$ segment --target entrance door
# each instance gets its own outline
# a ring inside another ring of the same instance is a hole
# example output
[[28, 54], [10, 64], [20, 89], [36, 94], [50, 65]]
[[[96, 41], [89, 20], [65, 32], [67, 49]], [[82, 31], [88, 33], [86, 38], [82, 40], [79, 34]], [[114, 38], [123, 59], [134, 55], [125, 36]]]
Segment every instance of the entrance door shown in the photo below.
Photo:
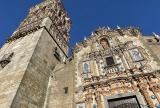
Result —
[[120, 98], [116, 99], [108, 100], [109, 108], [140, 108], [139, 104], [137, 100], [136, 96], [132, 96], [134, 97], [130, 97]]

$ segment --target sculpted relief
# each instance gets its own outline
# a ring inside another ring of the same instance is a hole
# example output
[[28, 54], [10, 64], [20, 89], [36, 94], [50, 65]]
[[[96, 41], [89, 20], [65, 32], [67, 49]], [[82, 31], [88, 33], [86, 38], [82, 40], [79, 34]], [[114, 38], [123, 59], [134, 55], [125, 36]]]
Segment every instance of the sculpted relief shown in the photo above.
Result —
[[[99, 108], [104, 108], [105, 104], [100, 100], [104, 100], [106, 96], [115, 96], [113, 95], [132, 93], [132, 94], [136, 93], [140, 93], [145, 96], [143, 98], [150, 107], [154, 107], [153, 100], [149, 99], [151, 95], [147, 93], [152, 92], [151, 94], [152, 94], [156, 93], [151, 90], [150, 91], [148, 83], [157, 84], [154, 82], [148, 82], [149, 78], [149, 77], [154, 76], [159, 72], [158, 70], [154, 70], [152, 69], [152, 65], [150, 64], [151, 60], [153, 60], [148, 51], [144, 48], [143, 43], [138, 37], [133, 36], [133, 30], [129, 36], [127, 37], [123, 37], [123, 35], [117, 35], [117, 33], [114, 29], [111, 33], [111, 31], [105, 32], [106, 34], [101, 33], [104, 29], [102, 28], [101, 32], [97, 33], [100, 35], [94, 35], [90, 37], [89, 36], [89, 40], [84, 40], [88, 43], [93, 43], [95, 44], [85, 44], [85, 48], [82, 43], [79, 46], [80, 49], [77, 48], [74, 53], [77, 59], [78, 58], [82, 58], [76, 61], [83, 66], [81, 67], [77, 67], [78, 72], [83, 74], [77, 77], [79, 77], [82, 81], [81, 85], [78, 86], [83, 86], [84, 88], [83, 92], [79, 92], [83, 97], [81, 101], [84, 101], [83, 105], [79, 106], [79, 104], [77, 104], [77, 108], [88, 108], [92, 107]], [[114, 104], [118, 104], [119, 101], [111, 102], [107, 101], [110, 107], [114, 106]], [[127, 101], [132, 101], [137, 105], [135, 99], [135, 97], [131, 98], [126, 97]], [[87, 50], [88, 52], [86, 53], [86, 49], [90, 47], [93, 49], [91, 50]], [[144, 87], [148, 87], [148, 88], [142, 89], [142, 85], [147, 85]], [[125, 101], [121, 99], [121, 101], [125, 102]], [[137, 44], [137, 43], [141, 43], [142, 44]], [[95, 63], [92, 62], [95, 61]], [[109, 32], [110, 34], [107, 33]], [[151, 61], [154, 62], [156, 61]], [[82, 70], [83, 72], [80, 71]], [[153, 88], [156, 86], [152, 87]]]

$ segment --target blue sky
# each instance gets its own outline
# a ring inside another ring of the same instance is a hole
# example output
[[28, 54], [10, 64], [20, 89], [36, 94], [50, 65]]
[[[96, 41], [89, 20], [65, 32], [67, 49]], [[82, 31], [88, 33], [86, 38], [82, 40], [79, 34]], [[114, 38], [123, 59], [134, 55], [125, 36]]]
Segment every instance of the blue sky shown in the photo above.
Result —
[[[132, 26], [136, 26], [140, 27], [143, 34], [146, 35], [151, 35], [152, 32], [157, 32], [155, 33], [160, 34], [160, 0], [63, 0], [64, 5], [72, 21], [71, 36], [71, 47], [77, 42], [83, 40], [84, 36], [88, 36], [91, 32], [100, 26], [102, 27], [104, 26], [108, 26], [115, 29], [118, 24], [121, 27]], [[0, 47], [4, 42], [12, 33], [18, 26], [23, 19], [24, 19], [28, 12], [29, 8], [44, 0], [1, 0], [0, 3]]]

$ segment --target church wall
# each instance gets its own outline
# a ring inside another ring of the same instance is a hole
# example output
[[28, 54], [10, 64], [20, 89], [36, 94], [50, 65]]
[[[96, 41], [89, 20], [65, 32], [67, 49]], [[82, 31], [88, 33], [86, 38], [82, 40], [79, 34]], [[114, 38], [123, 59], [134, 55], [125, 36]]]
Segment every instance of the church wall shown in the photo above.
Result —
[[66, 108], [64, 107], [70, 108], [74, 108], [74, 98], [73, 98], [75, 90], [74, 92], [74, 77], [75, 73], [74, 75], [75, 68], [74, 61], [70, 61], [65, 64], [58, 64], [55, 68], [52, 74], [52, 77], [50, 79], [48, 91], [48, 96], [47, 107], [45, 108], [54, 108], [52, 107], [59, 108]]
[[103, 28], [96, 29], [88, 38], [81, 42], [76, 44], [74, 48], [72, 57], [68, 58], [69, 38], [70, 38], [69, 33], [71, 22], [60, 0], [46, 0], [41, 3], [31, 8], [28, 15], [0, 50], [0, 108], [103, 108], [120, 107], [123, 105], [129, 105], [125, 107], [127, 108], [131, 106], [143, 108], [151, 108], [160, 107], [160, 64], [159, 37], [143, 37], [138, 28], [129, 27], [127, 28], [122, 28], [118, 27], [117, 29]]
[[[40, 38], [33, 54], [31, 59], [24, 76], [20, 86], [17, 93], [13, 104], [12, 105], [13, 108], [21, 107], [22, 106], [38, 108], [42, 108], [44, 104], [46, 96], [49, 78], [55, 66], [59, 61], [55, 58], [54, 54], [54, 50], [56, 46], [58, 50], [60, 50], [55, 42], [52, 38], [51, 36], [45, 28], [41, 28], [43, 29], [43, 33], [42, 31]], [[60, 56], [61, 54], [63, 59], [64, 55], [61, 51], [60, 54]]]
[[14, 53], [12, 58], [11, 59], [10, 63], [8, 63], [3, 69], [1, 66], [0, 73], [0, 83], [1, 81], [0, 88], [0, 107], [3, 108], [9, 108], [12, 102], [23, 77], [25, 72], [27, 68], [31, 57], [33, 53], [39, 39], [40, 35], [42, 31], [43, 30], [40, 30], [36, 32], [28, 35], [25, 37], [18, 40], [14, 41], [11, 43], [6, 43], [1, 49], [0, 51], [1, 61], [4, 56], [5, 55], [9, 54]]
[[[7, 53], [0, 61], [1, 67], [0, 69], [4, 71], [0, 77], [0, 80], [2, 83], [0, 90], [0, 107], [3, 108], [39, 108], [46, 107], [47, 95], [48, 91], [48, 87], [49, 78], [55, 67], [58, 63], [63, 63], [67, 59], [68, 53], [69, 32], [70, 26], [70, 19], [65, 11], [61, 1], [59, 0], [52, 1], [47, 0], [31, 8], [27, 17], [23, 20], [18, 28], [6, 42], [5, 46], [1, 50], [5, 50], [0, 56], [2, 56]], [[8, 50], [13, 50], [12, 46], [18, 52], [12, 53]], [[14, 62], [9, 62], [13, 59]], [[8, 46], [9, 43], [9, 48]]]
[[[76, 61], [76, 86], [75, 101], [77, 104], [77, 108], [101, 108], [110, 107], [105, 104], [109, 100], [105, 97], [113, 96], [116, 100], [116, 98], [122, 98], [127, 92], [131, 95], [136, 97], [139, 101], [139, 106], [143, 108], [143, 107], [147, 106], [153, 108], [156, 106], [159, 101], [159, 69], [160, 69], [158, 61], [155, 57], [147, 47], [141, 38], [142, 34], [136, 30], [138, 29], [131, 28], [125, 29], [121, 29], [109, 30], [105, 28], [100, 28], [93, 33], [89, 38], [80, 43], [76, 44], [74, 51], [74, 56]], [[138, 52], [139, 57], [133, 53]], [[133, 95], [137, 93], [140, 95]], [[156, 97], [155, 100], [151, 98]], [[106, 61], [109, 60], [109, 62]]]
[[159, 39], [155, 38], [157, 37], [151, 36], [145, 36], [144, 35], [143, 40], [148, 46], [149, 48], [150, 46], [150, 50], [154, 53], [153, 54], [159, 58], [160, 60], [160, 49], [159, 51], [160, 47], [160, 44]]

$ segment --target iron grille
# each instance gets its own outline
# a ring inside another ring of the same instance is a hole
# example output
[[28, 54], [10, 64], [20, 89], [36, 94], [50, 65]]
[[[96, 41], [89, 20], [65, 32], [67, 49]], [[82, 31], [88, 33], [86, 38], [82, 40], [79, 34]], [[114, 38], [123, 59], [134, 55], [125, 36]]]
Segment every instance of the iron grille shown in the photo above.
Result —
[[130, 97], [120, 98], [116, 99], [108, 100], [109, 108], [140, 108], [139, 104], [135, 96], [134, 97]]

